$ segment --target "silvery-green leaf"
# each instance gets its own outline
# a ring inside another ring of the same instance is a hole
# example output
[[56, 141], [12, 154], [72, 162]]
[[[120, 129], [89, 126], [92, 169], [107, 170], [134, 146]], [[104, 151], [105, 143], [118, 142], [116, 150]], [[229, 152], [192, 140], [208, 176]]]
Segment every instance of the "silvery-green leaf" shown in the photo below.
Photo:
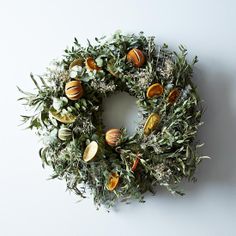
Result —
[[67, 110], [68, 112], [72, 112], [72, 107], [68, 107]]
[[79, 103], [75, 103], [75, 107], [79, 110], [80, 108], [80, 104]]
[[72, 70], [71, 72], [70, 70], [70, 78], [76, 78], [77, 76], [77, 71]]
[[61, 112], [62, 115], [64, 115], [68, 113], [69, 112], [65, 109], [64, 108]]
[[52, 124], [53, 124], [56, 128], [58, 124], [56, 119], [54, 118], [50, 115], [49, 114], [49, 118]]
[[80, 66], [77, 67], [77, 72], [80, 73], [83, 71], [83, 68]]
[[82, 81], [87, 82], [91, 80], [92, 78], [88, 76], [84, 76], [79, 79]]
[[91, 141], [88, 139], [86, 141], [86, 145], [89, 145]]
[[91, 139], [94, 140], [98, 140], [98, 138], [99, 138], [97, 134], [93, 134]]
[[63, 103], [63, 107], [64, 106], [68, 103], [68, 99], [65, 97], [60, 97], [60, 99]]
[[57, 98], [53, 98], [53, 106], [56, 110], [60, 110], [63, 106], [63, 101], [61, 99]]
[[52, 143], [57, 140], [57, 131], [58, 133], [57, 129], [53, 129], [50, 133], [49, 138], [49, 142]]
[[98, 57], [97, 59], [96, 57], [96, 61], [95, 59], [97, 66], [102, 67], [103, 65], [103, 59], [100, 58], [102, 57]]
[[69, 70], [71, 71], [75, 71], [76, 73], [79, 69], [79, 67], [80, 66], [76, 65], [74, 66]]
[[167, 89], [171, 89], [175, 86], [172, 84], [168, 84], [164, 87]]

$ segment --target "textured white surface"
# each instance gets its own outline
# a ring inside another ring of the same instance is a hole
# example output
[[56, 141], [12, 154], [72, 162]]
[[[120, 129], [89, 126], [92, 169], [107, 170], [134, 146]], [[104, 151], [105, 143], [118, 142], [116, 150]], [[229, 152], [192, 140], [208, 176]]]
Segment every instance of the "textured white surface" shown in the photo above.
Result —
[[[127, 1], [123, 0], [115, 1], [83, 1], [73, 0], [61, 1], [37, 0], [5, 1], [1, 0], [0, 5], [0, 66], [1, 70], [0, 129], [1, 160], [0, 167], [0, 236], [21, 236], [78, 235], [115, 236], [122, 235], [139, 236], [144, 235], [181, 236], [236, 236], [235, 220], [236, 200], [236, 143], [236, 108], [235, 104], [236, 72], [236, 27], [236, 6], [235, 1], [225, 0], [183, 0], [175, 1], [165, 0]], [[203, 162], [197, 173], [199, 180], [196, 184], [187, 184], [183, 186], [188, 194], [184, 197], [174, 197], [161, 190], [157, 197], [147, 196], [145, 205], [135, 203], [127, 206], [123, 205], [109, 213], [95, 210], [90, 199], [77, 204], [75, 196], [64, 193], [65, 183], [58, 181], [47, 181], [50, 170], [43, 170], [37, 152], [39, 145], [35, 136], [30, 131], [24, 132], [19, 126], [19, 115], [24, 109], [15, 101], [19, 95], [16, 89], [16, 85], [29, 89], [33, 88], [29, 78], [29, 72], [40, 74], [52, 59], [61, 55], [66, 45], [70, 45], [75, 35], [83, 42], [88, 38], [112, 33], [119, 28], [126, 32], [136, 32], [143, 30], [146, 34], [155, 35], [159, 43], [167, 42], [174, 50], [178, 44], [183, 43], [190, 51], [190, 56], [197, 54], [200, 60], [196, 67], [194, 79], [198, 85], [207, 107], [204, 119], [206, 123], [199, 136], [206, 144], [203, 153], [212, 156], [212, 160]]]

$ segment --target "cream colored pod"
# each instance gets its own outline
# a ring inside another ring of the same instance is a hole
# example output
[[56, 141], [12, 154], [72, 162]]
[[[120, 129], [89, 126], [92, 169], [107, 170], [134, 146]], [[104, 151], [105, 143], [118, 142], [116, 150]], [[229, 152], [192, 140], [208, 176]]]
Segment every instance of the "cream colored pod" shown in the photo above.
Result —
[[72, 130], [68, 128], [60, 128], [58, 132], [58, 138], [63, 141], [66, 141], [71, 139], [72, 137]]

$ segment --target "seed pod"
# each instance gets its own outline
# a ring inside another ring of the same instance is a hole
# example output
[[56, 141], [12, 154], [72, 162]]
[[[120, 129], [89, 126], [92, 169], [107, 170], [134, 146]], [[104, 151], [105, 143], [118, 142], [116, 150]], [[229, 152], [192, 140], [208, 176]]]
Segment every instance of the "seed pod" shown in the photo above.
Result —
[[82, 81], [75, 80], [73, 81], [71, 81], [66, 84], [65, 89], [66, 96], [71, 100], [78, 100], [83, 94], [83, 88], [81, 82]]
[[127, 60], [133, 64], [134, 66], [138, 68], [142, 66], [145, 62], [145, 57], [142, 51], [136, 48], [134, 48], [130, 50], [127, 55]]
[[58, 138], [64, 141], [69, 140], [72, 138], [72, 133], [71, 129], [67, 128], [60, 128], [58, 132]]
[[115, 129], [111, 129], [106, 132], [105, 139], [108, 145], [112, 147], [114, 147], [118, 145], [118, 142], [121, 136], [121, 132], [120, 129], [113, 128]]

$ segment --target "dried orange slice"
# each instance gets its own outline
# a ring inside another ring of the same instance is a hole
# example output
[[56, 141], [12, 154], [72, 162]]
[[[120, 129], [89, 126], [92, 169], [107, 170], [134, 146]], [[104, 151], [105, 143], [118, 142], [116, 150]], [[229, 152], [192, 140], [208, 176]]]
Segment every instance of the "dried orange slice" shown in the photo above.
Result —
[[109, 177], [108, 182], [106, 186], [106, 187], [109, 191], [113, 191], [116, 187], [118, 185], [119, 179], [120, 178], [118, 174], [116, 173], [111, 173], [111, 175]]
[[63, 114], [60, 112], [59, 112], [53, 108], [52, 107], [49, 111], [49, 112], [53, 118], [54, 118], [62, 123], [68, 124], [72, 123], [76, 120], [77, 116], [74, 115], [68, 112], [69, 113]]
[[155, 96], [160, 96], [162, 95], [164, 90], [162, 85], [158, 83], [156, 83], [152, 85], [148, 88], [147, 93], [148, 94], [146, 94], [148, 98], [153, 98]]
[[83, 155], [83, 159], [86, 163], [87, 162], [91, 160], [94, 159], [94, 158], [96, 155], [98, 151], [98, 145], [96, 141], [92, 141], [86, 148]]
[[69, 65], [69, 69], [70, 69], [75, 66], [77, 65], [78, 66], [82, 66], [83, 64], [83, 60], [79, 58], [77, 59], [76, 59], [70, 63], [72, 64]]
[[153, 130], [155, 130], [160, 122], [160, 116], [156, 113], [152, 113], [148, 118], [146, 121], [145, 125], [144, 126], [144, 133], [145, 135], [149, 135]]
[[177, 88], [173, 88], [175, 89], [171, 90], [167, 98], [167, 102], [171, 104], [174, 104], [178, 98], [180, 94], [180, 90]]
[[108, 145], [111, 145], [109, 146], [114, 147], [118, 145], [119, 144], [118, 142], [121, 136], [121, 130], [116, 128], [112, 128], [114, 129], [110, 129], [106, 132], [105, 137], [105, 139]]
[[98, 67], [95, 61], [92, 57], [90, 57], [86, 59], [85, 64], [87, 69], [91, 71], [96, 70], [100, 70], [101, 68], [102, 67]]

